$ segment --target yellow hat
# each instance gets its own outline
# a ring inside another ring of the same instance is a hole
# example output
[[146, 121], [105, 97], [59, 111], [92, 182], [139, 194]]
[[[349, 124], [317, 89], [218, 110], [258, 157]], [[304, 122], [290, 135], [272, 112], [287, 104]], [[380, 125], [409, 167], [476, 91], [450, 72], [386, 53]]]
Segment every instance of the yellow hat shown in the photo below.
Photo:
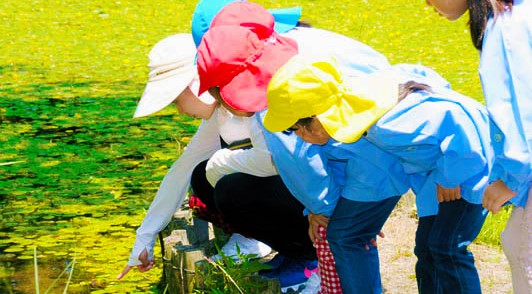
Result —
[[397, 103], [399, 80], [393, 77], [390, 73], [378, 72], [344, 80], [338, 69], [334, 59], [299, 54], [293, 57], [275, 73], [270, 82], [267, 91], [268, 109], [264, 119], [264, 127], [272, 132], [283, 131], [291, 127], [300, 119], [316, 115], [329, 135], [337, 141], [347, 143], [357, 141], [365, 131]]

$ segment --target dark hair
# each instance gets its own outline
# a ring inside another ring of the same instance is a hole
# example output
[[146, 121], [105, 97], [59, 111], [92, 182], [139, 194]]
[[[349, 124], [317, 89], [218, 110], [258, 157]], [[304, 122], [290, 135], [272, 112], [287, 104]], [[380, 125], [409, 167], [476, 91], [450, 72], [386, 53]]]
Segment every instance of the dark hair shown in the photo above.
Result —
[[[299, 119], [294, 125], [294, 126], [297, 125], [305, 128], [306, 127], [310, 126], [310, 125], [315, 117], [315, 115], [313, 116]], [[286, 130], [282, 133], [289, 134], [293, 133], [297, 129], [292, 126]]]
[[316, 116], [312, 116], [310, 117], [302, 118], [297, 121], [296, 124], [304, 127], [309, 127], [312, 122], [312, 121], [315, 117]]
[[503, 12], [508, 9], [511, 10], [513, 4], [513, 0], [467, 0], [468, 8], [470, 17], [469, 24], [472, 41], [474, 46], [481, 51], [485, 29], [488, 20], [490, 16], [496, 17], [498, 14]]
[[296, 25], [296, 27], [304, 27], [308, 28], [312, 27], [312, 26], [309, 21], [303, 20], [299, 20]]
[[407, 82], [399, 85], [399, 88], [398, 101], [400, 101], [410, 94], [416, 91], [423, 91], [432, 92], [431, 86], [413, 81], [409, 81]]
[[[413, 81], [409, 81], [399, 85], [398, 94], [398, 101], [400, 101], [410, 94], [417, 91], [423, 91], [432, 92], [431, 86]], [[317, 116], [313, 115], [313, 116], [302, 118], [297, 121], [293, 126], [299, 126], [304, 128], [310, 126], [313, 120]], [[293, 127], [291, 127], [286, 130], [282, 132], [286, 134], [290, 134], [296, 130], [298, 130]]]

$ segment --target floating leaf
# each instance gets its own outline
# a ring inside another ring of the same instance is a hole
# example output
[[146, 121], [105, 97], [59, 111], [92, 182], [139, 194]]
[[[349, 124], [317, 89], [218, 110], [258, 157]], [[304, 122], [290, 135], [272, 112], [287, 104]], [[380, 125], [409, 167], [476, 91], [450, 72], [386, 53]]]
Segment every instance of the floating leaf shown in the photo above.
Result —
[[26, 250], [26, 249], [22, 247], [21, 247], [14, 246], [10, 247], [6, 249], [4, 249], [4, 252], [11, 253], [16, 253], [21, 252], [25, 250]]

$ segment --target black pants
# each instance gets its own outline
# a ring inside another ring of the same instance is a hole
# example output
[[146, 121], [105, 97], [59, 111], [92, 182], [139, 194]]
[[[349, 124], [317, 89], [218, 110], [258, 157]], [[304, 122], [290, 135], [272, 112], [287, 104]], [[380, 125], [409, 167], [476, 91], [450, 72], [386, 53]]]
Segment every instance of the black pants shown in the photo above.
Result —
[[263, 177], [258, 177], [242, 173], [229, 174], [220, 179], [214, 189], [207, 181], [205, 175], [206, 162], [202, 162], [194, 169], [191, 182], [195, 195], [200, 198], [209, 210], [219, 213], [227, 224], [237, 232], [243, 235], [260, 241], [267, 244], [275, 250], [284, 255], [296, 258], [316, 259], [316, 252], [308, 235], [308, 220], [303, 214], [304, 206], [291, 195], [279, 176]]

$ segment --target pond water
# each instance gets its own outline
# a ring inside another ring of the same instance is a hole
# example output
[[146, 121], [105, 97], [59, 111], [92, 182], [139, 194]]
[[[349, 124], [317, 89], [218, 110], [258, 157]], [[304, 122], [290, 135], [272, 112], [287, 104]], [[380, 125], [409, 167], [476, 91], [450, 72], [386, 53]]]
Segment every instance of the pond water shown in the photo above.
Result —
[[[126, 264], [134, 239], [134, 235], [165, 171], [177, 157], [181, 146], [187, 143], [197, 126], [197, 121], [179, 117], [169, 110], [156, 117], [132, 120], [137, 97], [118, 97], [53, 99], [48, 96], [46, 87], [37, 85], [13, 93], [0, 89], [0, 130], [0, 293], [35, 293], [34, 252], [36, 248], [39, 289], [42, 294], [52, 285], [50, 293], [62, 292], [71, 274], [69, 293], [100, 293], [157, 292], [156, 286], [161, 274], [161, 262], [160, 251], [156, 251], [156, 268], [146, 273], [131, 272], [123, 281], [116, 281], [116, 277]], [[90, 86], [69, 84], [68, 88]], [[62, 86], [54, 85], [54, 92]], [[27, 91], [20, 99], [20, 91]]]

